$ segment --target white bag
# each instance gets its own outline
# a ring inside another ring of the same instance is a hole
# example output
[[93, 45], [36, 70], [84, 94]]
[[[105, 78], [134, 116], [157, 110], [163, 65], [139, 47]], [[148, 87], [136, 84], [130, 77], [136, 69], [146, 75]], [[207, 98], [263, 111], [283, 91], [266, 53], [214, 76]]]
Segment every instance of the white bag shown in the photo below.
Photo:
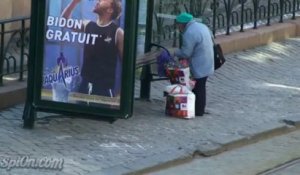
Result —
[[188, 67], [184, 67], [186, 68], [167, 68], [167, 76], [169, 77], [171, 84], [180, 84], [185, 86], [189, 89], [192, 90], [194, 87], [194, 81], [190, 79], [190, 68]]
[[168, 87], [165, 88], [168, 90], [171, 88], [166, 97], [166, 106], [165, 111], [166, 115], [182, 118], [186, 119], [195, 118], [195, 97], [194, 93], [189, 90], [184, 86], [180, 85], [172, 85]]

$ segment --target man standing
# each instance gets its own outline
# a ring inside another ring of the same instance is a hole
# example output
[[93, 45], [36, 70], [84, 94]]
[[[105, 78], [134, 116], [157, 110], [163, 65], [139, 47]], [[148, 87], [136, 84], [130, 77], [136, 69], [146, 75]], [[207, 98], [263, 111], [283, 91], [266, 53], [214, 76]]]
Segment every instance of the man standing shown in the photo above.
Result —
[[[98, 0], [93, 10], [93, 12], [97, 14], [98, 18], [96, 22], [92, 21], [84, 21], [82, 26], [81, 31], [87, 34], [98, 34], [96, 40], [94, 44], [84, 44], [83, 63], [81, 73], [82, 80], [81, 84], [79, 88], [79, 92], [82, 93], [113, 97], [118, 95], [114, 93], [115, 79], [116, 75], [115, 75], [118, 58], [122, 59], [123, 54], [123, 50], [124, 32], [114, 21], [120, 17], [121, 13], [121, 4], [120, 0]], [[73, 10], [78, 4], [82, 0], [71, 0], [68, 6], [64, 9], [62, 13], [62, 17], [69, 19]]]
[[187, 13], [182, 13], [176, 17], [176, 21], [179, 29], [182, 35], [182, 44], [181, 48], [176, 50], [174, 54], [176, 56], [179, 58], [187, 58], [189, 62], [191, 73], [193, 77], [196, 81], [195, 87], [194, 87], [193, 91], [196, 97], [195, 108], [195, 112], [196, 116], [201, 116], [205, 113], [206, 99], [206, 82], [208, 77], [214, 73], [214, 58], [212, 37], [209, 28], [205, 25], [201, 23], [196, 22], [191, 14]]

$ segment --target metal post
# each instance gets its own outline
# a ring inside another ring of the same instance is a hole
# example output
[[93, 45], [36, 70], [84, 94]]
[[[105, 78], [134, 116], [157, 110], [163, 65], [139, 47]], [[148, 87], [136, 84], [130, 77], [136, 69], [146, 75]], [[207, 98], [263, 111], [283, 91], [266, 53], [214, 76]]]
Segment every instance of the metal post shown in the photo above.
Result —
[[34, 61], [36, 54], [36, 38], [31, 37], [37, 32], [37, 28], [32, 27], [38, 22], [37, 18], [38, 14], [39, 14], [37, 10], [39, 5], [41, 1], [37, 0], [32, 0], [31, 14], [30, 27], [31, 25], [30, 32], [30, 44], [29, 51], [30, 55], [28, 59], [28, 69], [27, 90], [27, 96], [24, 109], [22, 118], [23, 120], [23, 128], [31, 129], [34, 127], [34, 123], [37, 113], [36, 109], [33, 104], [34, 98], [34, 84], [37, 83], [34, 77], [35, 75], [35, 69], [34, 71], [35, 65], [35, 59]]
[[[152, 76], [151, 75], [151, 69], [150, 65], [146, 65], [142, 67], [142, 72], [140, 78], [140, 98], [143, 99], [149, 100], [150, 99], [151, 83]], [[149, 52], [151, 49], [152, 31], [153, 16], [154, 8], [154, 0], [148, 0], [147, 5], [147, 12], [146, 25], [145, 44], [145, 52]]]
[[245, 0], [242, 0], [241, 9], [241, 21], [240, 32], [244, 32], [244, 6]]
[[267, 10], [268, 8], [267, 19], [267, 26], [270, 26], [270, 21], [271, 15], [270, 17], [271, 11], [271, 0], [268, 0], [268, 5]]
[[292, 19], [295, 20], [296, 18], [295, 19], [296, 7], [296, 0], [293, 0], [293, 14]]
[[24, 42], [25, 38], [25, 19], [22, 20], [21, 36], [21, 46], [20, 61], [20, 70], [19, 81], [23, 81], [23, 77], [24, 65], [24, 50], [25, 40]]
[[1, 26], [1, 40], [0, 45], [1, 43], [0, 48], [0, 86], [3, 86], [3, 70], [4, 56], [5, 58], [4, 51], [4, 41], [5, 27], [5, 23], [2, 23]]
[[284, 8], [284, 0], [281, 0], [279, 1], [280, 5], [280, 18], [279, 22], [282, 23], [283, 22]]
[[153, 15], [154, 9], [154, 0], [148, 0], [147, 3], [147, 11], [146, 24], [145, 41], [145, 52], [149, 52], [151, 48], [152, 32]]
[[174, 23], [173, 28], [174, 29], [173, 36], [173, 42], [172, 46], [175, 47], [177, 47], [177, 36], [176, 27], [177, 29], [176, 23], [176, 19], [174, 19]]
[[216, 33], [216, 21], [217, 13], [216, 15], [217, 11], [216, 12], [217, 7], [216, 0], [213, 0], [213, 6], [212, 4], [213, 12], [213, 28], [212, 29], [214, 37]]
[[229, 35], [230, 33], [230, 24], [231, 10], [231, 0], [227, 0], [229, 1], [227, 3], [226, 0], [224, 0], [226, 13], [226, 35]]
[[258, 4], [258, 0], [253, 0], [254, 10], [254, 27], [252, 28], [257, 29], [257, 18]]
[[140, 78], [141, 85], [140, 88], [140, 99], [147, 100], [151, 99], [150, 98], [151, 86], [152, 75], [151, 74], [151, 66], [149, 65], [144, 65], [142, 68], [142, 70]]

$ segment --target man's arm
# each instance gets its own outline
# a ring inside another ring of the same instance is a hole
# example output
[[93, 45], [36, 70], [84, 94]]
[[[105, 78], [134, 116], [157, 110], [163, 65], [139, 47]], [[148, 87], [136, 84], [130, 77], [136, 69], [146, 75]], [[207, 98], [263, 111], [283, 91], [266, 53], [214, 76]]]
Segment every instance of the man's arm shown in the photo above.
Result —
[[[72, 0], [68, 5], [63, 11], [61, 15], [61, 17], [66, 18], [64, 19], [68, 19], [70, 18], [72, 13], [75, 8], [80, 2], [82, 0]], [[76, 30], [75, 28], [72, 30], [78, 31], [82, 31], [82, 33], [85, 29], [84, 30], [85, 26], [91, 21], [85, 20], [83, 20], [83, 24], [80, 29], [77, 28]]]
[[61, 16], [64, 18], [69, 19], [71, 15], [72, 12], [77, 5], [79, 3], [80, 3], [81, 0], [72, 0], [68, 5], [63, 11]]
[[124, 33], [123, 29], [119, 28], [117, 29], [116, 44], [116, 45], [118, 49], [118, 52], [120, 53], [118, 53], [121, 60], [123, 59], [123, 54], [124, 38]]

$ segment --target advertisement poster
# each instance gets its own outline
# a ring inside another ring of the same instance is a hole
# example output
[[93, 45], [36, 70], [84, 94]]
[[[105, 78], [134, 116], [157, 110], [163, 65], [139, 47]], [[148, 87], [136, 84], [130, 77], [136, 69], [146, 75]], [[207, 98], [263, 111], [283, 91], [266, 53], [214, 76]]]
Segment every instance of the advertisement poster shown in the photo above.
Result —
[[124, 39], [125, 8], [126, 0], [46, 0], [45, 29], [43, 70], [43, 79], [41, 93], [41, 99], [43, 100], [66, 103], [117, 109], [120, 108], [122, 77], [122, 66]]

